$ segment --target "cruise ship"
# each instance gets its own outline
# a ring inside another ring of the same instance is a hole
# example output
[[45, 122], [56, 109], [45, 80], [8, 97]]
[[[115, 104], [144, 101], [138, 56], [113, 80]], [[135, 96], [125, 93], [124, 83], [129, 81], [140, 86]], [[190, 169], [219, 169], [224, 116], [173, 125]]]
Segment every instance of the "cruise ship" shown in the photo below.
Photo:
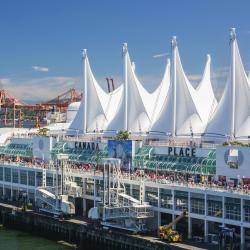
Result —
[[[101, 202], [108, 207], [112, 199], [116, 201], [106, 210], [103, 225], [125, 229], [134, 226], [125, 220], [119, 220], [127, 210], [120, 210], [127, 204], [135, 210], [128, 215], [137, 220], [142, 217], [141, 210], [145, 212], [143, 216], [147, 219], [146, 226], [153, 230], [172, 222], [185, 211], [188, 216], [173, 226], [187, 238], [194, 238], [208, 241], [215, 238], [221, 228], [233, 229], [239, 244], [247, 246], [250, 241], [250, 114], [250, 81], [244, 68], [237, 42], [235, 29], [230, 29], [230, 45], [231, 59], [227, 82], [221, 97], [217, 100], [212, 86], [210, 70], [211, 58], [208, 54], [202, 79], [197, 87], [193, 87], [183, 69], [177, 44], [176, 36], [171, 39], [172, 60], [167, 60], [164, 76], [156, 89], [151, 93], [147, 91], [137, 77], [135, 67], [130, 58], [127, 44], [123, 45], [124, 82], [116, 89], [107, 94], [96, 80], [92, 71], [86, 50], [82, 50], [84, 81], [84, 95], [81, 103], [72, 104], [69, 108], [67, 123], [50, 125], [45, 129], [30, 129], [6, 128], [0, 129], [0, 199], [7, 201], [18, 201], [21, 195], [25, 194], [29, 202], [36, 206], [39, 202], [43, 204], [43, 211], [48, 211], [54, 206], [58, 209], [59, 205], [54, 203], [56, 197], [67, 195], [69, 200], [61, 198], [60, 202], [75, 208], [75, 214], [94, 217]], [[119, 205], [116, 211], [111, 210], [122, 200], [123, 205]]]

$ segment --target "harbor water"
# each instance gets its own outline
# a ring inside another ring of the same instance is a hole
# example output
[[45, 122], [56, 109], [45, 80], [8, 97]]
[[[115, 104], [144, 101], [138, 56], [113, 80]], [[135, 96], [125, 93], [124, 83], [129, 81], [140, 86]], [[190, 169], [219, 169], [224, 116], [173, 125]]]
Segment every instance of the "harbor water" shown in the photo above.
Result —
[[2, 227], [0, 227], [0, 250], [71, 250], [75, 248], [68, 247], [53, 241], [40, 237], [34, 236], [28, 233], [18, 231], [10, 229], [6, 229]]

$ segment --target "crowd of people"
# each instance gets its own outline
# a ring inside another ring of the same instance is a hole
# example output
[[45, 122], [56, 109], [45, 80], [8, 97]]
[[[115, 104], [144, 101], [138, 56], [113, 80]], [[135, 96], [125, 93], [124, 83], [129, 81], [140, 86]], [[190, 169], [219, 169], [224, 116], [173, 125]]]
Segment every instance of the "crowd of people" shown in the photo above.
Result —
[[[161, 171], [143, 170], [137, 169], [133, 170], [129, 170], [121, 169], [122, 178], [140, 181], [143, 180], [143, 181], [156, 182], [161, 184], [176, 185], [191, 187], [197, 187], [205, 189], [215, 189], [223, 191], [227, 190], [231, 192], [243, 192], [250, 195], [250, 179], [240, 179], [232, 181], [233, 180], [226, 180], [226, 178], [222, 176], [207, 176], [198, 174], [194, 174], [182, 172], [171, 172]], [[18, 164], [33, 168], [39, 168], [52, 169], [54, 165], [44, 161], [40, 159], [33, 159], [24, 157], [16, 156], [14, 157], [5, 155], [0, 157], [0, 162], [11, 164]], [[102, 168], [99, 166], [94, 166], [90, 164], [86, 164], [78, 162], [68, 162], [68, 166], [73, 172], [77, 172], [80, 174], [88, 173], [93, 175], [94, 169], [96, 175], [102, 176]]]

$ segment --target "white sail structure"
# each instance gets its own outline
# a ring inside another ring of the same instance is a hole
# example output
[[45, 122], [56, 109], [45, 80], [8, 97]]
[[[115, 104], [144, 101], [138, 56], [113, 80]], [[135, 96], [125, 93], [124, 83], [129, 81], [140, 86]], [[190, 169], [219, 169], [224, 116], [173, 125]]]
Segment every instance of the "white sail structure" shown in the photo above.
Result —
[[123, 93], [123, 86], [121, 86], [112, 92], [107, 94], [100, 86], [96, 80], [92, 72], [87, 55], [86, 51], [85, 49], [83, 54], [84, 66], [84, 97], [82, 101], [78, 112], [75, 118], [70, 126], [69, 131], [78, 131], [81, 133], [99, 133], [104, 131], [113, 120], [119, 108], [119, 104], [121, 101]]
[[178, 136], [190, 136], [195, 135], [199, 136], [204, 133], [210, 117], [216, 107], [217, 103], [213, 90], [211, 83], [210, 76], [210, 66], [211, 60], [209, 55], [207, 56], [207, 60], [203, 76], [201, 81], [196, 89], [191, 84], [186, 76], [182, 66], [179, 54], [178, 47], [173, 47], [173, 54], [175, 62], [174, 72], [176, 81], [176, 134]]
[[129, 54], [127, 50], [125, 50], [124, 59], [125, 67], [125, 94], [127, 109], [126, 119], [127, 121], [125, 125], [126, 126], [125, 130], [127, 130], [133, 133], [144, 133], [148, 131], [150, 127], [151, 123], [149, 111], [149, 106], [150, 98], [148, 93], [143, 87], [135, 74], [133, 66], [130, 59]]
[[169, 78], [168, 82], [169, 82], [164, 101], [164, 105], [163, 105], [159, 116], [152, 127], [152, 132], [153, 132], [165, 135], [171, 135], [175, 137], [196, 135], [200, 135], [204, 132], [210, 117], [217, 105], [217, 102], [213, 90], [210, 78], [210, 69], [211, 59], [209, 55], [207, 56], [207, 60], [202, 79], [196, 89], [191, 84], [187, 78], [183, 69], [181, 62], [177, 45], [176, 37], [173, 37], [171, 42], [172, 48], [172, 73], [171, 84]]
[[173, 128], [173, 123], [174, 113], [173, 115], [174, 107], [174, 91], [172, 82], [170, 80], [170, 60], [168, 60], [163, 79], [159, 87], [158, 94], [161, 95], [160, 102], [156, 102], [155, 110], [157, 110], [157, 114], [153, 118], [153, 123], [150, 132], [156, 136], [159, 135], [166, 136], [164, 135], [172, 134]]
[[206, 132], [209, 135], [218, 135], [224, 137], [230, 137], [231, 139], [238, 138], [247, 138], [250, 134], [250, 84], [241, 59], [237, 42], [236, 37], [235, 29], [231, 29], [230, 35], [231, 57], [231, 61], [230, 70], [227, 83], [225, 88], [221, 99], [214, 115], [210, 122]]
[[170, 78], [170, 63], [167, 64], [166, 70], [162, 81], [159, 85], [154, 92], [150, 93], [145, 89], [138, 79], [135, 73], [135, 66], [131, 62], [127, 48], [127, 45], [125, 44], [124, 52], [125, 78], [125, 102], [127, 105], [126, 109], [127, 111], [125, 120], [126, 122], [125, 126], [125, 130], [129, 131], [133, 134], [144, 134], [150, 131], [152, 126], [158, 118], [164, 103], [165, 98], [169, 86]]

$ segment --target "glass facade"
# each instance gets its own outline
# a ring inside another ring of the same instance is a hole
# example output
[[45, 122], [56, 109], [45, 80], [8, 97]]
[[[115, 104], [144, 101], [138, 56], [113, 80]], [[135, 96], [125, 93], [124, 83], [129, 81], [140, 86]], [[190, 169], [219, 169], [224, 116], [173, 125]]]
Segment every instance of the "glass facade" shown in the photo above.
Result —
[[83, 187], [83, 179], [80, 177], [75, 177], [74, 181], [76, 182], [79, 187]]
[[172, 190], [168, 189], [160, 189], [160, 207], [170, 209], [174, 208], [173, 207], [172, 192]]
[[96, 191], [98, 197], [99, 195], [99, 197], [103, 195], [103, 180], [96, 180]]
[[0, 181], [3, 181], [3, 167], [0, 167]]
[[5, 168], [4, 173], [5, 177], [5, 181], [7, 182], [11, 182], [11, 168]]
[[244, 221], [249, 222], [250, 222], [250, 200], [244, 200]]
[[42, 186], [42, 172], [36, 172], [36, 178], [38, 188], [40, 186]]
[[187, 210], [188, 210], [188, 192], [180, 191], [175, 191], [175, 209], [180, 211]]
[[196, 193], [192, 193], [190, 194], [191, 208], [191, 213], [201, 214], [205, 214], [205, 205], [204, 194]]
[[46, 174], [46, 186], [53, 186], [53, 175], [50, 174]]
[[27, 171], [23, 170], [20, 170], [20, 183], [23, 185], [27, 185]]
[[222, 209], [222, 197], [218, 196], [211, 195], [207, 195], [207, 213], [209, 216], [218, 217], [222, 217], [223, 214]]
[[225, 200], [225, 218], [227, 219], [236, 220], [240, 220], [241, 218], [241, 206], [240, 199], [226, 197]]
[[19, 176], [18, 169], [12, 169], [12, 177], [13, 183], [19, 183]]
[[149, 201], [149, 204], [153, 206], [158, 207], [158, 193], [157, 188], [146, 187], [145, 194], [145, 199], [148, 203]]
[[31, 186], [35, 186], [35, 171], [28, 171], [28, 185]]
[[86, 184], [86, 190], [85, 194], [88, 195], [89, 195], [93, 196], [94, 194], [94, 181], [93, 180], [88, 178]]

